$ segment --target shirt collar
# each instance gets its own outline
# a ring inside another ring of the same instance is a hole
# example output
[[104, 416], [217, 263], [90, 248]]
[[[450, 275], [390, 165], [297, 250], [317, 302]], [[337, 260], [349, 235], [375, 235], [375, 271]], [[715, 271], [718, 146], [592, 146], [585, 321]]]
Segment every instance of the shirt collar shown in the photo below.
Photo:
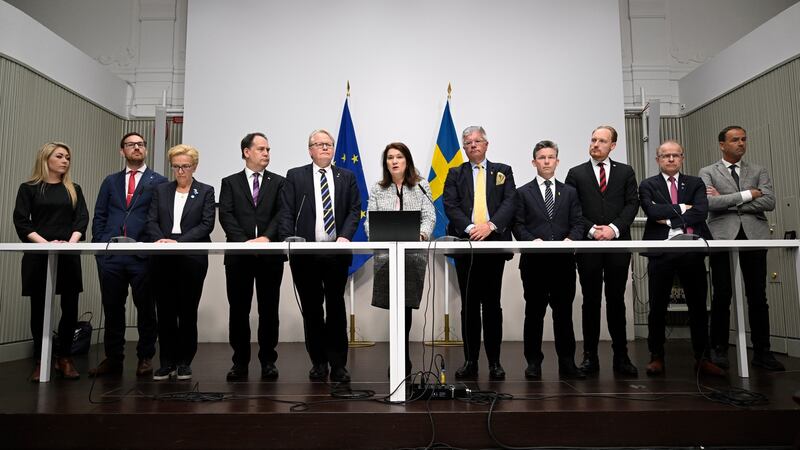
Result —
[[592, 158], [593, 166], [597, 167], [598, 163], [603, 162], [605, 167], [606, 167], [610, 166], [608, 157], [604, 158], [606, 159], [600, 160], [596, 160]]
[[724, 159], [721, 159], [722, 162], [728, 170], [734, 164], [738, 165], [737, 166], [737, 168], [741, 168], [742, 166], [742, 162], [741, 158], [737, 163], [731, 163]]
[[[142, 174], [146, 171], [147, 167], [146, 164], [143, 164], [140, 168], [136, 169], [137, 171], [137, 173], [141, 173]], [[130, 167], [126, 166], [126, 169], [125, 174], [128, 175], [132, 170]]]
[[331, 165], [328, 166], [323, 168], [317, 165], [313, 162], [312, 163], [312, 169], [314, 173], [319, 173], [320, 168], [321, 169], [325, 169], [327, 174], [327, 172], [331, 172], [332, 174], [332, 169]]
[[[543, 183], [547, 180], [541, 176], [537, 174], [536, 176], [537, 184], [541, 186], [545, 184]], [[548, 180], [552, 181], [550, 182], [552, 183], [551, 186], [555, 186], [555, 177], [552, 178]]]
[[252, 170], [245, 166], [245, 170], [246, 176], [248, 180], [252, 179], [254, 173], [259, 173], [260, 178], [263, 179], [264, 171], [256, 172]]
[[470, 160], [471, 168], [474, 170], [479, 164], [482, 165], [486, 170], [488, 161], [485, 157], [484, 160], [480, 162], [476, 163], [472, 163]]
[[[661, 174], [665, 182], [669, 183], [669, 179], [670, 175], [664, 174], [666, 173], [661, 172]], [[680, 176], [680, 173], [678, 172], [673, 176], [675, 180], [675, 181], [677, 184]]]

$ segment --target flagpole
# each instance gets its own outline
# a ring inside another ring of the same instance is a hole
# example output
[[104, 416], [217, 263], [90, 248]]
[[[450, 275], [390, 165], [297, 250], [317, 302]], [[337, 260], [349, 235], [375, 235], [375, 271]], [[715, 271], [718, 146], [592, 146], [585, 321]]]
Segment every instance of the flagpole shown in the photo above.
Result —
[[[447, 261], [447, 257], [444, 257], [444, 315], [443, 322], [444, 340], [425, 341], [425, 345], [432, 346], [454, 347], [463, 345], [463, 342], [458, 340], [452, 340], [450, 337], [450, 325], [449, 302], [450, 297], [449, 274], [449, 265]], [[447, 94], [447, 98], [448, 104], [451, 99], [452, 88], [451, 83], [448, 83]]]

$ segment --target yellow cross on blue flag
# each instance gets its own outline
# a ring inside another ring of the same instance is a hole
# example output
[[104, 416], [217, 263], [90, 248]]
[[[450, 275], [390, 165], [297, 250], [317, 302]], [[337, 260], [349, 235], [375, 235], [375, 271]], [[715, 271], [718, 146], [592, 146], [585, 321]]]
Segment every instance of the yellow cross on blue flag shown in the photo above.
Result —
[[431, 190], [431, 194], [437, 213], [437, 219], [432, 237], [436, 238], [446, 235], [448, 222], [443, 203], [443, 191], [446, 177], [450, 168], [460, 166], [464, 161], [451, 115], [448, 101], [445, 108], [432, 158], [431, 166], [428, 178]]
[[[337, 167], [347, 169], [353, 172], [355, 175], [361, 198], [361, 215], [358, 227], [353, 237], [353, 242], [362, 242], [367, 241], [367, 237], [364, 227], [368, 205], [369, 191], [366, 184], [362, 165], [353, 124], [350, 113], [348, 103], [348, 99], [346, 99], [344, 106], [341, 122], [339, 130], [334, 162]], [[349, 275], [351, 275], [359, 269], [372, 255], [354, 254], [352, 263], [349, 269]]]

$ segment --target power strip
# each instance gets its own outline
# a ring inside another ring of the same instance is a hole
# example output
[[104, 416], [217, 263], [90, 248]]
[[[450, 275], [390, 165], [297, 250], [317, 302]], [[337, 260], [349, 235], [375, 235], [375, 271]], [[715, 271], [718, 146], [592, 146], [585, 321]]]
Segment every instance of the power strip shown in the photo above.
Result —
[[410, 384], [407, 389], [408, 393], [407, 399], [411, 400], [428, 399], [439, 400], [462, 399], [469, 399], [471, 395], [471, 390], [463, 383], [454, 384]]

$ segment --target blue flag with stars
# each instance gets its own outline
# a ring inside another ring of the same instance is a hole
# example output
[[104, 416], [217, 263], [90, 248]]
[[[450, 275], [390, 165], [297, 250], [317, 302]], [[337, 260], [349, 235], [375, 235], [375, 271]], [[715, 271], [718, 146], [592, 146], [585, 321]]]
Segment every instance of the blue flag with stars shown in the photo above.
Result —
[[[366, 184], [361, 160], [359, 152], [355, 133], [348, 105], [348, 99], [346, 99], [344, 106], [341, 122], [339, 130], [335, 155], [334, 162], [337, 167], [347, 169], [353, 172], [355, 175], [361, 198], [361, 215], [358, 227], [353, 238], [353, 242], [368, 241], [364, 226], [368, 206], [369, 192]], [[351, 275], [359, 269], [372, 255], [366, 254], [354, 254], [352, 263], [349, 269], [349, 275]]]

